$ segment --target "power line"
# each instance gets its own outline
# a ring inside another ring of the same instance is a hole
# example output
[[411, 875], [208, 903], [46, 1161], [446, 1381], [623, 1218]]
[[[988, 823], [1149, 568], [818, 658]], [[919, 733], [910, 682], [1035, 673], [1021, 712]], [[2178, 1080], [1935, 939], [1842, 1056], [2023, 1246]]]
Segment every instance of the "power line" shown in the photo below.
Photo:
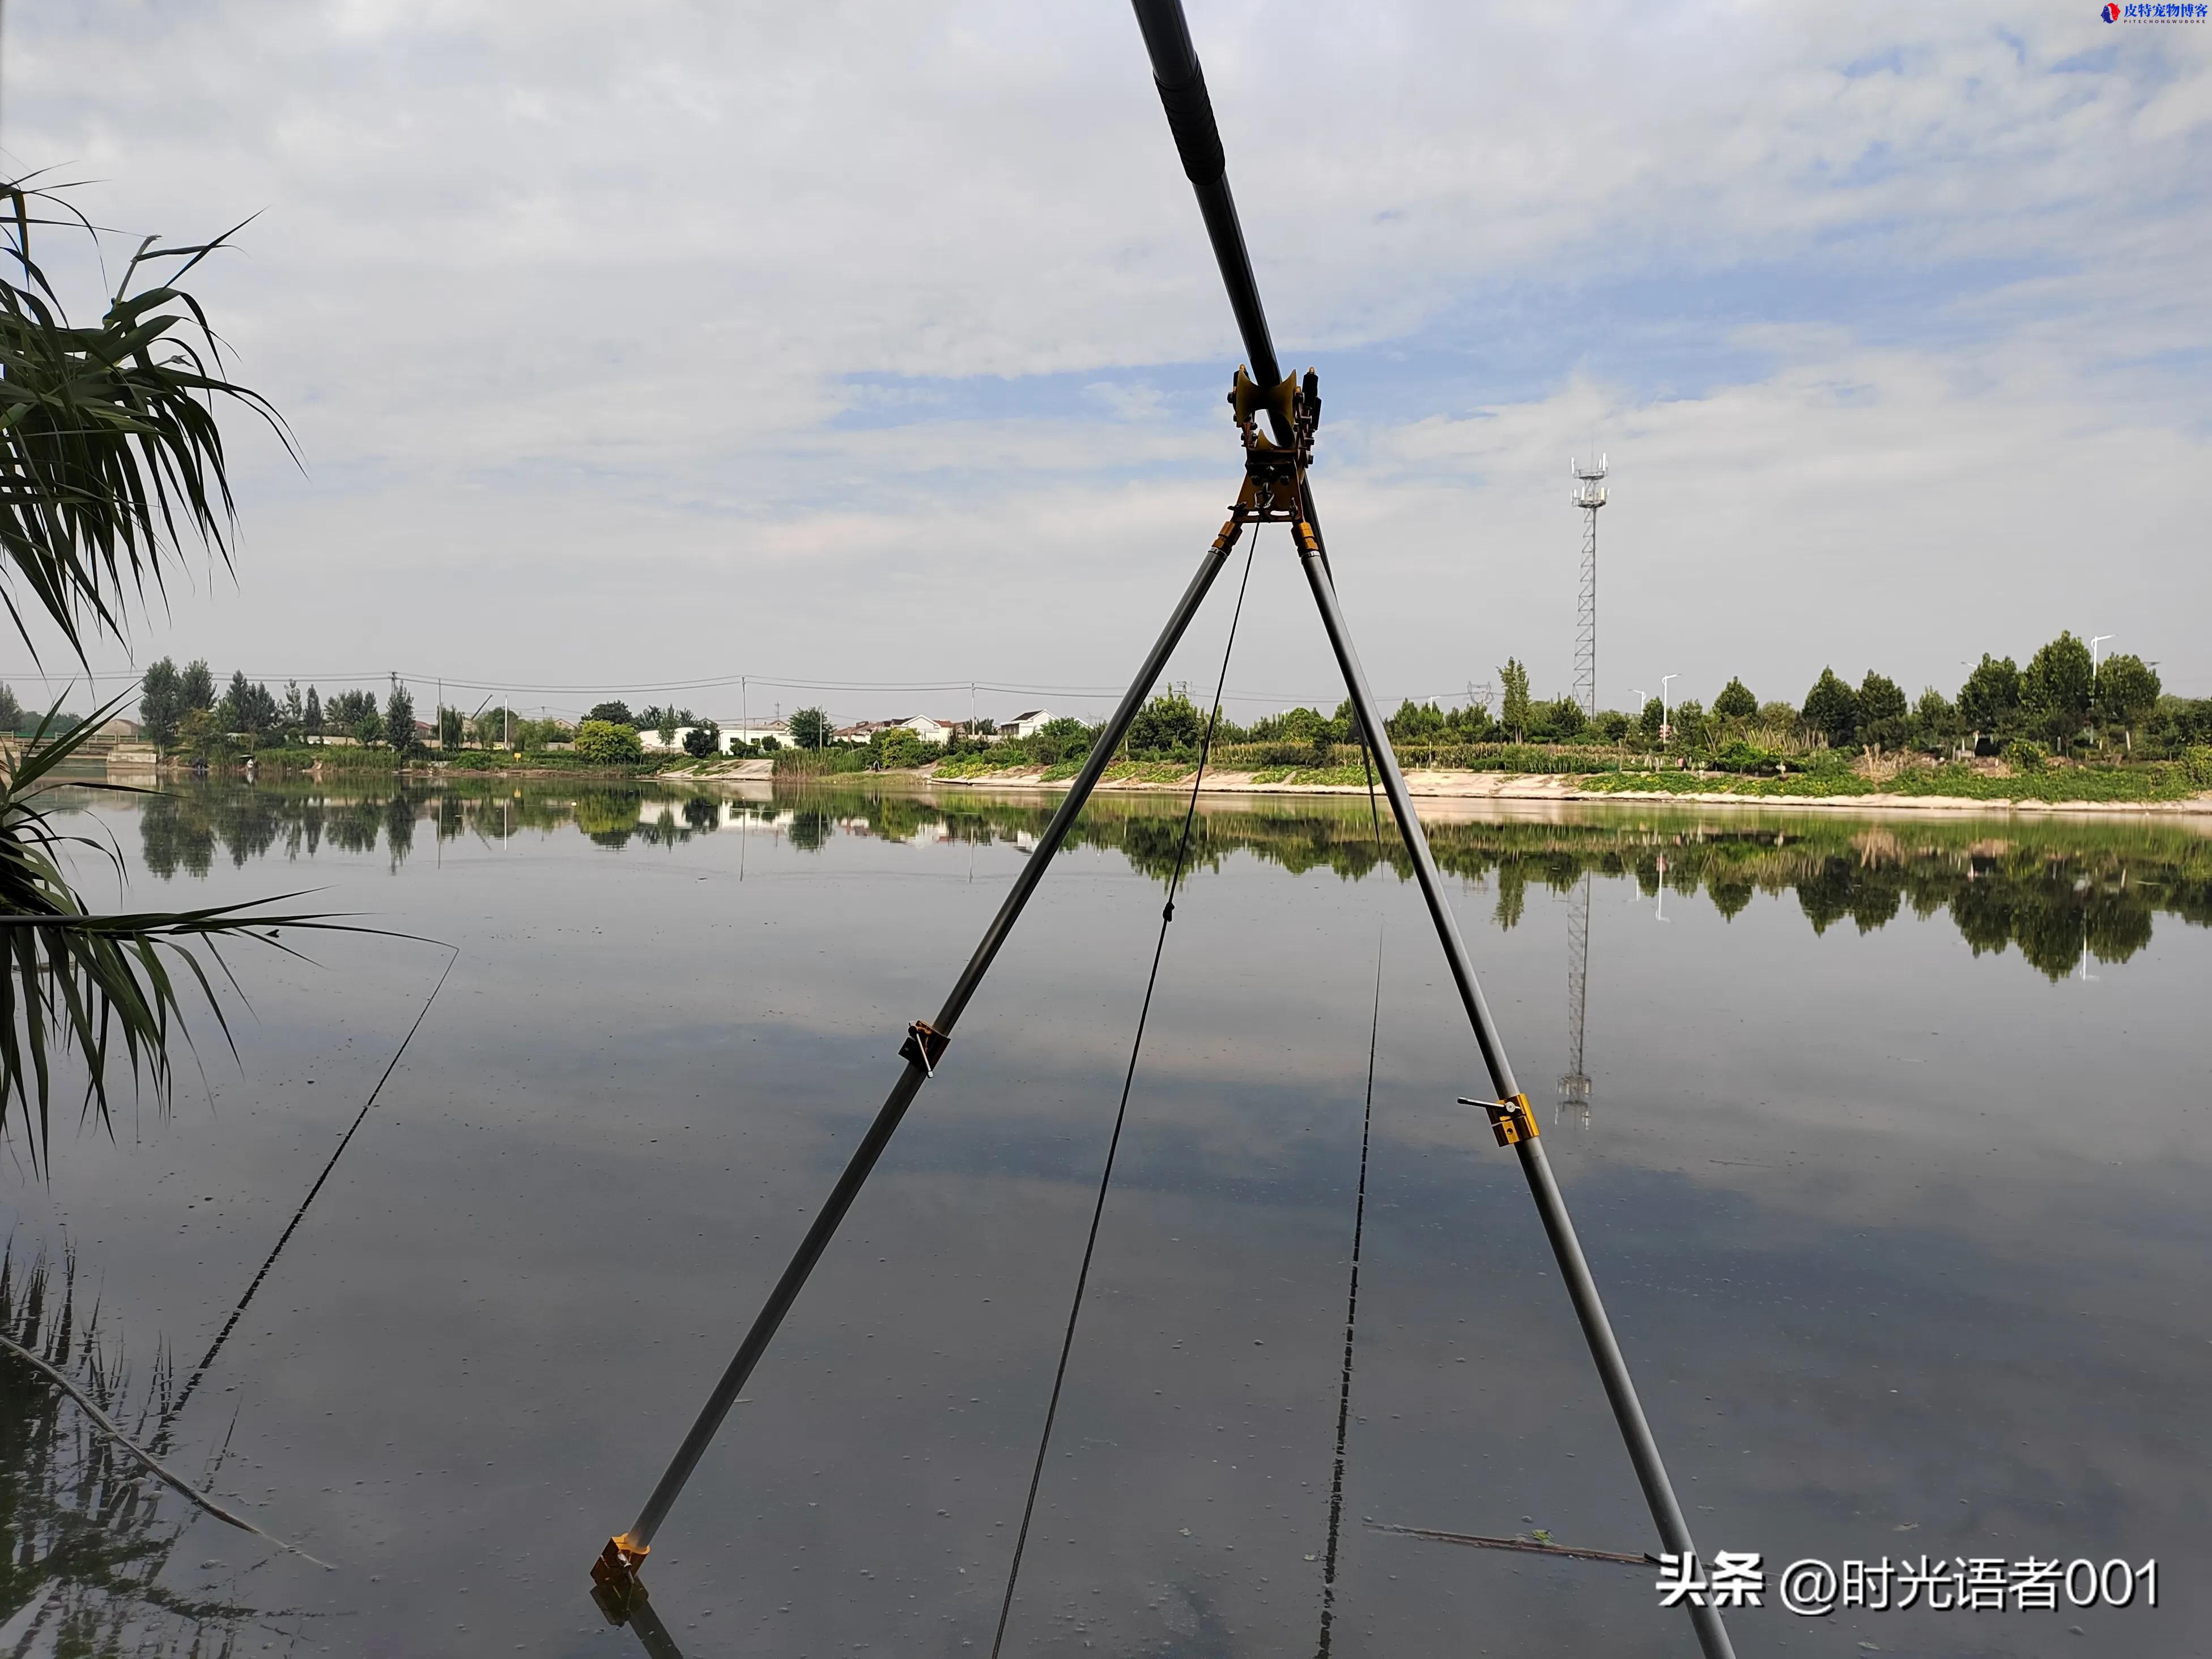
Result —
[[[1109, 700], [1120, 697], [1121, 687], [1022, 684], [974, 679], [881, 682], [774, 677], [750, 674], [659, 683], [631, 681], [590, 685], [471, 679], [449, 674], [399, 672], [398, 681], [433, 680], [458, 690], [473, 690], [499, 696], [621, 694], [642, 695], [739, 688], [747, 684], [805, 691], [891, 694], [954, 693], [963, 690], [1017, 696]], [[345, 685], [392, 681], [395, 672], [389, 669], [361, 672], [244, 672], [251, 682]], [[76, 671], [64, 676], [28, 670], [0, 669], [0, 678], [84, 681], [94, 696], [100, 681], [119, 685], [134, 683], [142, 677], [140, 671]], [[1224, 692], [1224, 702], [1270, 704], [1280, 708], [1328, 702], [1327, 695], [1245, 690]], [[1400, 696], [1416, 703], [1457, 702], [1467, 695], [1462, 689]]]

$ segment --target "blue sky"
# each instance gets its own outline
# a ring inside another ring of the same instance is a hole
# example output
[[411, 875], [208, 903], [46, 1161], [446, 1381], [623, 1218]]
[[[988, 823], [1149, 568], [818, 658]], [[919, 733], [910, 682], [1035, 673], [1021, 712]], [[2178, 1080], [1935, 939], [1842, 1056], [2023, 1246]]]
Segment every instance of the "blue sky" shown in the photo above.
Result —
[[[1237, 343], [1126, 6], [823, 4], [802, 9], [211, 3], [159, 12], [98, 3], [9, 9], [0, 140], [9, 164], [78, 176], [103, 223], [185, 236], [259, 215], [204, 285], [245, 378], [275, 395], [301, 437], [305, 473], [243, 431], [238, 575], [205, 575], [96, 665], [108, 673], [167, 653], [329, 687], [366, 674], [574, 689], [721, 678], [1103, 687], [1127, 672], [1234, 491], [1237, 454], [1221, 404]], [[1189, 2], [1283, 359], [1321, 369], [1327, 409], [1317, 477], [1346, 605], [1384, 696], [1449, 692], [1521, 655], [1542, 693], [1565, 689], [1579, 526], [1567, 503], [1567, 457], [1599, 447], [1615, 468], [1601, 548], [1601, 696], [1621, 705], [1665, 672], [1707, 697], [1731, 674], [1795, 699], [1824, 664], [1950, 687], [1982, 649], [2021, 655], [2068, 626], [2154, 659], [2174, 689], [2212, 695], [2207, 564], [2212, 27], [2105, 25], [2090, 5], [1601, 4], [1563, 9]], [[1248, 704], [1335, 695], [1294, 568], [1265, 547], [1232, 680]], [[1202, 622], [1176, 673], [1209, 680], [1225, 617]], [[905, 711], [912, 695], [831, 695], [840, 717]]]

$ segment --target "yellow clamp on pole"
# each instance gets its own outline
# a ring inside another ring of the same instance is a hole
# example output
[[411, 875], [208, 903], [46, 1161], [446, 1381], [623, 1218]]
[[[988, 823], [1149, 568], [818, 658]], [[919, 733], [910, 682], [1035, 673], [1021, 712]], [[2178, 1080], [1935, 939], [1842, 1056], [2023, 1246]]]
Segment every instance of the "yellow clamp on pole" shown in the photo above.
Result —
[[1296, 526], [1296, 532], [1305, 552], [1318, 557], [1321, 550], [1312, 526], [1310, 523], [1301, 520]]
[[1480, 1101], [1468, 1097], [1459, 1097], [1462, 1104], [1472, 1106], [1480, 1105], [1487, 1111], [1499, 1147], [1510, 1147], [1522, 1140], [1538, 1139], [1540, 1131], [1525, 1093], [1494, 1101]]
[[649, 1553], [649, 1546], [633, 1543], [626, 1534], [612, 1537], [592, 1566], [592, 1596], [611, 1624], [623, 1624], [636, 1605], [646, 1598], [645, 1589], [636, 1574]]

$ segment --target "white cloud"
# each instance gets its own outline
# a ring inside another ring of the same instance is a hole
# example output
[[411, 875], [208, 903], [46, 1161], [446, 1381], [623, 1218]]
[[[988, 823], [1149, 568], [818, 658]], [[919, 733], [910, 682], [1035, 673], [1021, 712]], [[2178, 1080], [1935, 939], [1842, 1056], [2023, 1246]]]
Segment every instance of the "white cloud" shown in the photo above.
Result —
[[[554, 683], [687, 678], [739, 668], [858, 679], [977, 675], [1054, 684], [1116, 678], [1218, 519], [1235, 459], [1229, 431], [1172, 417], [1194, 362], [1234, 362], [1227, 313], [1126, 14], [999, 3], [945, 9], [223, 4], [186, 14], [100, 4], [10, 16], [9, 155], [106, 181], [91, 198], [104, 222], [186, 235], [261, 212], [204, 285], [242, 369], [293, 417], [312, 469], [304, 483], [246, 438], [241, 571], [139, 642], [262, 671], [400, 667]], [[1324, 498], [1346, 592], [1386, 690], [1443, 690], [1516, 650], [1553, 685], [1565, 674], [1576, 529], [1562, 493], [1565, 454], [1596, 438], [1620, 469], [1606, 523], [1605, 693], [1625, 699], [1630, 663], [1670, 651], [1781, 688], [1827, 660], [1940, 679], [1957, 655], [2028, 647], [2060, 624], [2122, 632], [2201, 690], [2212, 668], [2179, 618], [2203, 607], [2203, 380], [2169, 366], [2205, 350], [2207, 36], [1990, 6], [1339, 7], [1196, 2], [1193, 18], [1285, 356], [1350, 374], [1323, 438]], [[1667, 396], [1633, 361], [1565, 330], [1510, 399], [1479, 378], [1497, 307], [1549, 321], [1598, 286], [1695, 354], [1757, 364]], [[836, 417], [900, 395], [851, 376], [988, 377], [1072, 376], [1066, 407], [854, 432]], [[1242, 657], [1254, 680], [1322, 686], [1309, 629]], [[1443, 395], [1433, 351], [1445, 339], [1475, 367]], [[1902, 284], [1911, 297], [1869, 318], [1851, 296]]]

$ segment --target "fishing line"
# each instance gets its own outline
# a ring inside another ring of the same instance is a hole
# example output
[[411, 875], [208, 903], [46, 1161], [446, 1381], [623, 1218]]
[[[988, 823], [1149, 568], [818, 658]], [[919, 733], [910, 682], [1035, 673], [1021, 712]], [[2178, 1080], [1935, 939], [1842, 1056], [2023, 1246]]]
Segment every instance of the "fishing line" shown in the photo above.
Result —
[[[1347, 1303], [1325, 1557], [1317, 1659], [1328, 1659], [1331, 1650], [1342, 1513], [1351, 1392], [1356, 1340], [1357, 1309], [1364, 1235], [1364, 1205], [1369, 1166], [1386, 922], [1378, 928], [1377, 956], [1350, 1264]], [[1371, 823], [1379, 861], [1382, 847], [1373, 772], [1364, 728], [1360, 733], [1362, 762], [1370, 798]]]
[[301, 1223], [408, 1048], [459, 957], [459, 946], [447, 946], [453, 952], [437, 981], [386, 1067], [259, 1269], [233, 1310], [167, 1413], [163, 1431], [180, 1413]]
[[1009, 1620], [1090, 1273], [1163, 956], [1168, 928], [1174, 917], [1176, 895], [1185, 869], [1199, 795], [1219, 715], [1224, 690], [1258, 538], [1256, 528], [1248, 545], [1247, 559], [1224, 647], [1216, 696], [1206, 725], [1161, 918], [1161, 923], [1099, 1184], [1006, 1583], [992, 1649], [992, 1659], [999, 1659]]

